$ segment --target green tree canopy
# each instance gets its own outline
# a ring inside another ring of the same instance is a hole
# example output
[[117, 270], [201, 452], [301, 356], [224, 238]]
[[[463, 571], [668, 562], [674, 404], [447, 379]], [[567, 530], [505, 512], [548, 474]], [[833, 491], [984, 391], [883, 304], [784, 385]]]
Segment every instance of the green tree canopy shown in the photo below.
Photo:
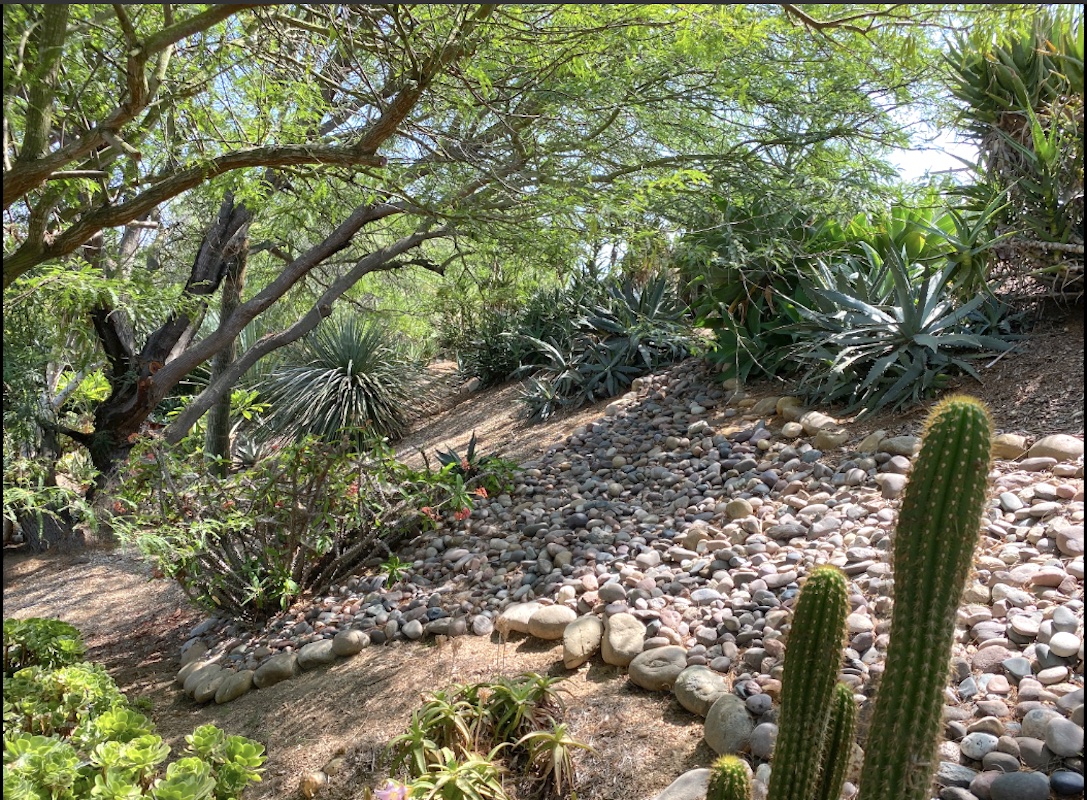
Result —
[[[491, 286], [506, 280], [500, 255], [504, 241], [548, 241], [541, 252], [558, 262], [611, 240], [680, 225], [701, 202], [701, 186], [750, 195], [793, 192], [825, 204], [853, 205], [882, 191], [890, 174], [882, 156], [906, 140], [900, 113], [912, 103], [934, 99], [939, 32], [997, 19], [1006, 7], [867, 5], [557, 4], [472, 5], [6, 5], [4, 59], [4, 310], [21, 302], [48, 308], [43, 296], [74, 298], [64, 313], [87, 332], [86, 367], [105, 366], [112, 394], [95, 409], [94, 431], [67, 431], [89, 448], [104, 471], [126, 452], [126, 443], [179, 381], [227, 347], [255, 320], [279, 320], [217, 377], [166, 431], [175, 442], [260, 359], [308, 333], [365, 277], [415, 266], [435, 273], [492, 266]], [[241, 251], [249, 258], [246, 284], [237, 306], [199, 337], [203, 313]], [[54, 374], [73, 360], [53, 319], [43, 319], [36, 345], [49, 352]], [[93, 278], [94, 291], [73, 292], [72, 285]], [[147, 317], [152, 297], [165, 311]]]

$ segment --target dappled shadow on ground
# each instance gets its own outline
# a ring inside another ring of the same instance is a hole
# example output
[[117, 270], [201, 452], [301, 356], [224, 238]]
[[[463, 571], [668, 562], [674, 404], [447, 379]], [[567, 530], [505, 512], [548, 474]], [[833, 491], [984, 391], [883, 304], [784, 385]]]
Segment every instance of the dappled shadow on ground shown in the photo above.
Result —
[[[355, 658], [249, 694], [225, 706], [197, 706], [173, 684], [179, 649], [192, 626], [202, 618], [173, 583], [149, 580], [148, 565], [110, 553], [81, 556], [26, 556], [4, 551], [4, 616], [56, 616], [82, 628], [92, 649], [131, 696], [149, 697], [158, 729], [176, 751], [194, 727], [207, 722], [266, 743], [269, 755], [265, 779], [246, 795], [251, 800], [296, 797], [299, 778], [342, 754], [346, 767], [321, 794], [322, 800], [357, 800], [363, 789], [388, 777], [380, 757], [386, 743], [405, 728], [422, 695], [457, 683], [487, 681], [529, 670], [564, 677], [571, 734], [595, 748], [577, 757], [581, 800], [641, 800], [655, 795], [685, 770], [710, 764], [714, 756], [702, 738], [702, 719], [683, 710], [669, 692], [651, 693], [632, 686], [619, 668], [595, 660], [571, 673], [561, 665], [561, 644], [520, 638], [506, 643], [468, 636], [446, 645], [416, 643], [368, 648]], [[977, 393], [991, 405], [998, 428], [1037, 437], [1052, 432], [1083, 433], [1083, 321], [1054, 319], [1032, 342], [980, 371], [985, 384], [962, 383], [957, 389]], [[519, 386], [509, 385], [470, 396], [451, 410], [429, 419], [399, 447], [421, 466], [420, 449], [432, 456], [436, 449], [463, 449], [474, 430], [481, 450], [524, 461], [561, 444], [574, 427], [596, 421], [607, 427], [603, 402], [536, 427], [517, 419]], [[909, 414], [886, 414], [848, 427], [856, 438], [879, 426], [893, 433], [917, 431], [925, 408]], [[725, 419], [720, 405], [702, 416], [719, 430], [753, 424], [753, 420]], [[746, 387], [751, 397], [788, 393], [786, 386], [764, 383]], [[644, 397], [626, 402], [625, 416], [647, 413]]]

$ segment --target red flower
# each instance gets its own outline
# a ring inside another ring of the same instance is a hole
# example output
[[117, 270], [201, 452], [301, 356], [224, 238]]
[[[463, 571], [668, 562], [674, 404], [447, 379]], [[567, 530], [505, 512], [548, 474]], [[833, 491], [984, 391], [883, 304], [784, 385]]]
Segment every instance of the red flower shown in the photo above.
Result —
[[352, 499], [358, 498], [359, 486], [357, 481], [353, 481], [349, 486], [347, 490], [347, 496]]
[[470, 469], [470, 463], [466, 458], [462, 458], [461, 463], [461, 467], [464, 472], [468, 472]]
[[456, 521], [462, 521], [470, 516], [471, 512], [470, 508], [465, 507], [455, 512], [454, 517]]
[[440, 518], [437, 512], [431, 507], [428, 506], [421, 508], [421, 512], [433, 521], [437, 522]]
[[488, 493], [485, 487], [480, 486], [475, 490], [474, 494], [482, 498], [488, 498]]
[[112, 505], [113, 512], [117, 514], [121, 514], [125, 512], [125, 508], [124, 504], [120, 501], [115, 501]]
[[233, 508], [236, 504], [233, 499], [228, 499], [222, 503], [222, 509], [228, 509]]

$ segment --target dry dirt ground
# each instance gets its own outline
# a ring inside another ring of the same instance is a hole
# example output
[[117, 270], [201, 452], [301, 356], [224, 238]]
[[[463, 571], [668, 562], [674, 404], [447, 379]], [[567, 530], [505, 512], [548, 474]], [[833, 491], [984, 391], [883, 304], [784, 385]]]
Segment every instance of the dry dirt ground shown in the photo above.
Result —
[[[377, 762], [383, 745], [404, 728], [422, 693], [456, 682], [474, 682], [527, 670], [562, 675], [561, 646], [521, 639], [504, 644], [468, 636], [443, 646], [416, 643], [366, 649], [353, 659], [247, 695], [226, 706], [199, 706], [181, 695], [173, 684], [180, 645], [203, 614], [191, 607], [174, 583], [152, 579], [149, 565], [132, 556], [101, 546], [76, 555], [32, 556], [6, 549], [3, 574], [4, 617], [53, 616], [76, 624], [84, 633], [92, 659], [103, 662], [129, 696], [149, 698], [159, 731], [177, 751], [195, 726], [210, 722], [266, 743], [269, 757], [263, 782], [253, 787], [247, 798], [297, 798], [300, 777], [342, 755], [343, 768], [319, 794], [330, 800], [355, 800], [384, 777]], [[614, 667], [594, 663], [567, 676], [568, 716], [572, 734], [595, 748], [577, 759], [580, 800], [649, 799], [685, 770], [710, 763], [713, 756], [701, 738], [702, 722], [681, 709], [669, 693], [647, 693], [622, 680]], [[964, 382], [960, 387], [989, 402], [998, 431], [1024, 433], [1030, 440], [1053, 431], [1083, 435], [1084, 368], [1083, 306], [1066, 313], [1053, 312], [1018, 348], [982, 370], [983, 383]], [[462, 452], [474, 430], [483, 450], [521, 461], [558, 444], [572, 428], [601, 415], [603, 403], [540, 425], [528, 425], [517, 418], [519, 387], [507, 386], [470, 395], [459, 390], [446, 364], [435, 386], [446, 390], [451, 409], [422, 418], [399, 451], [411, 461], [452, 446]], [[924, 409], [904, 415], [885, 415], [854, 425], [855, 429], [917, 430]], [[752, 395], [781, 394], [784, 387], [763, 384], [747, 388]]]

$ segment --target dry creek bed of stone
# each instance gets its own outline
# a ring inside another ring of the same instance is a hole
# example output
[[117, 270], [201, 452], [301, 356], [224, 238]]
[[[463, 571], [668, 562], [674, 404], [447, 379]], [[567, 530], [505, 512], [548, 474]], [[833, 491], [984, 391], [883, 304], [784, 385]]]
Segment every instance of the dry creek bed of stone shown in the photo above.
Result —
[[[849, 576], [852, 608], [841, 676], [854, 690], [865, 722], [886, 654], [892, 597], [891, 545], [896, 508], [920, 440], [877, 431], [861, 438], [826, 414], [806, 410], [792, 397], [747, 398], [733, 386], [716, 383], [693, 359], [661, 374], [636, 380], [631, 392], [609, 405], [600, 420], [575, 430], [561, 447], [521, 467], [514, 492], [478, 502], [465, 524], [424, 534], [402, 558], [413, 560], [403, 581], [385, 588], [383, 576], [360, 576], [272, 620], [258, 633], [212, 616], [194, 629], [182, 649], [178, 682], [196, 702], [223, 702], [390, 641], [466, 635], [563, 640], [563, 664], [572, 671], [596, 658], [627, 669], [629, 681], [649, 691], [672, 691], [683, 708], [705, 718], [705, 741], [716, 753], [744, 753], [753, 768], [756, 797], [764, 796], [776, 732], [776, 707], [791, 611], [801, 577], [815, 564], [836, 563]], [[982, 539], [959, 613], [933, 796], [945, 800], [1042, 800], [1083, 794], [1083, 441], [1057, 433], [1031, 444], [1011, 434], [997, 438]], [[682, 775], [654, 800], [703, 798], [709, 772], [703, 767]], [[846, 783], [844, 798], [856, 794], [855, 784]]]

